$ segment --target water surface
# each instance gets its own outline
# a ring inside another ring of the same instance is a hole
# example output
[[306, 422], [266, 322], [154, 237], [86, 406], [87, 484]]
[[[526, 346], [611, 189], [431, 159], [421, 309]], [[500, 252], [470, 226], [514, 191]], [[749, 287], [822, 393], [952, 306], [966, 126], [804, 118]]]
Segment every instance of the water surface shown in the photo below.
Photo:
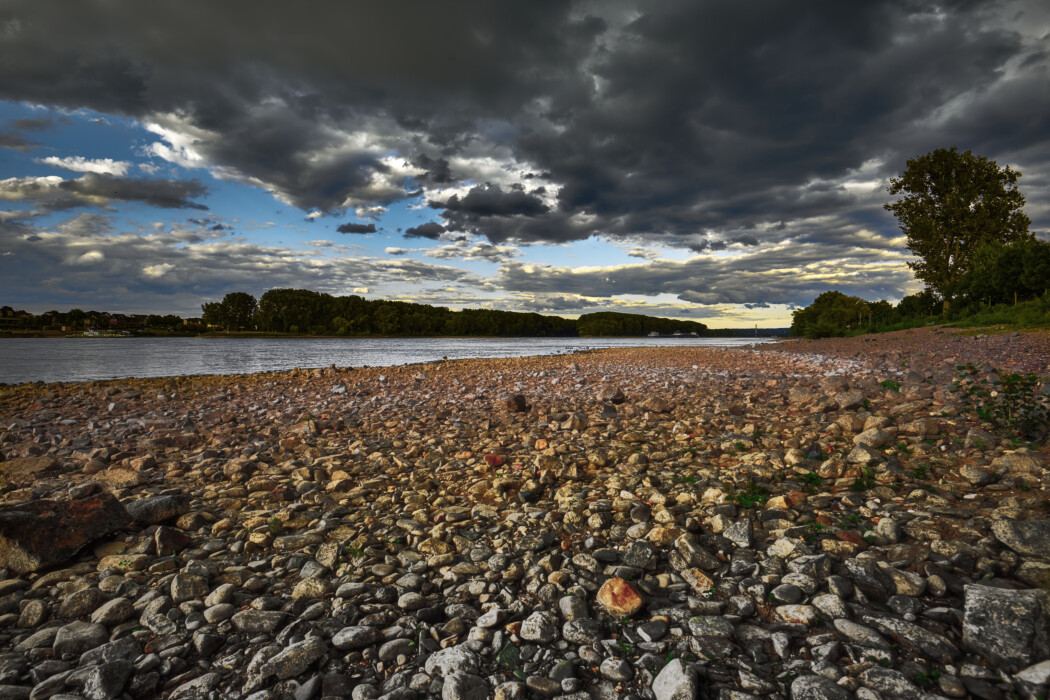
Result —
[[735, 346], [771, 341], [757, 338], [526, 338], [0, 338], [0, 383], [87, 381], [132, 377], [154, 377], [211, 374], [234, 374], [330, 366], [349, 367], [401, 365], [447, 359], [516, 357], [558, 354], [596, 348], [654, 346]]

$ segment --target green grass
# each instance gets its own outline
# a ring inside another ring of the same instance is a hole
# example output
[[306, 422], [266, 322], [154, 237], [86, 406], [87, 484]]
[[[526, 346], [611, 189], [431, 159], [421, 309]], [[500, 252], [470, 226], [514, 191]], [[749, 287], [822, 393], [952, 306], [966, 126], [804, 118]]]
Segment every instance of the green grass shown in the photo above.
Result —
[[862, 472], [862, 475], [858, 477], [849, 487], [851, 491], [859, 492], [868, 490], [874, 486], [874, 475], [873, 470], [869, 467], [865, 467]]
[[770, 495], [765, 488], [760, 486], [752, 479], [745, 490], [737, 493], [729, 498], [742, 508], [753, 508], [767, 501]]

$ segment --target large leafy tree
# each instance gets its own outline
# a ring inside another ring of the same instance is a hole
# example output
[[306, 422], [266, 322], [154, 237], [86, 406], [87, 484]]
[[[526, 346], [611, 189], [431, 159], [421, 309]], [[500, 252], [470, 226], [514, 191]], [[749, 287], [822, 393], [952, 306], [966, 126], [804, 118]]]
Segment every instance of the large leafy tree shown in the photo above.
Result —
[[884, 206], [897, 217], [901, 230], [907, 235], [907, 245], [920, 259], [909, 264], [916, 276], [948, 303], [971, 266], [974, 253], [988, 243], [1006, 244], [1030, 238], [1029, 229], [1030, 219], [1021, 211], [1026, 201], [1015, 185], [1021, 174], [1009, 167], [1001, 168], [993, 161], [968, 151], [961, 153], [954, 146], [950, 149], [940, 149], [908, 161], [905, 172], [889, 181], [889, 194], [903, 197]]
[[226, 319], [227, 327], [237, 329], [242, 329], [250, 327], [257, 310], [257, 300], [251, 295], [244, 292], [234, 292], [226, 295], [222, 302]]

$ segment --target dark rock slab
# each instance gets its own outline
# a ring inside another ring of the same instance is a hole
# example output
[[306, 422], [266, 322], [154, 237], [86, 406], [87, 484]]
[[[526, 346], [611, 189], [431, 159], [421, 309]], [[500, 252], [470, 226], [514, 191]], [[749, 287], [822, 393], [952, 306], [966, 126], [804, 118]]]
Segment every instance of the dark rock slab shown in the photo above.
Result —
[[110, 494], [103, 492], [85, 498], [67, 501], [40, 499], [0, 509], [0, 565], [22, 574], [64, 562], [93, 540], [116, 531], [130, 523], [131, 518], [123, 506]]
[[145, 525], [157, 524], [177, 518], [190, 510], [190, 500], [188, 496], [167, 495], [150, 497], [124, 503], [128, 512], [137, 523]]

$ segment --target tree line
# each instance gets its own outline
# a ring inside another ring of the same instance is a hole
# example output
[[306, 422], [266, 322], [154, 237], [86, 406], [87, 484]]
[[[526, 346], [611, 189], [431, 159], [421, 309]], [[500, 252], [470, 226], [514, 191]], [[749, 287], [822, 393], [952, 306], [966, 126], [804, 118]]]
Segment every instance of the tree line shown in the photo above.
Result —
[[[1002, 169], [992, 160], [953, 148], [937, 150], [909, 161], [903, 174], [890, 180], [888, 193], [903, 197], [884, 206], [895, 215], [916, 259], [908, 264], [925, 287], [922, 293], [905, 297], [896, 306], [885, 300], [871, 302], [836, 291], [821, 293], [811, 305], [793, 311], [791, 335], [822, 337], [919, 325], [933, 320], [950, 321], [981, 316], [1034, 325], [1050, 325], [1050, 243], [1038, 239], [1029, 231], [1030, 219], [1021, 211], [1026, 201], [1016, 186], [1021, 174], [1008, 166]], [[989, 317], [988, 309], [1010, 307], [1017, 310]]]
[[357, 295], [337, 296], [301, 289], [276, 289], [265, 292], [258, 300], [244, 292], [229, 293], [220, 301], [202, 304], [203, 318], [206, 325], [233, 331], [348, 336], [388, 335], [393, 336], [523, 336], [550, 337], [593, 336], [643, 336], [653, 333], [695, 332], [702, 335], [707, 329], [703, 323], [667, 319], [634, 314], [605, 312], [586, 314], [574, 319], [530, 313], [483, 309], [452, 310], [447, 308], [407, 302], [366, 299]]

